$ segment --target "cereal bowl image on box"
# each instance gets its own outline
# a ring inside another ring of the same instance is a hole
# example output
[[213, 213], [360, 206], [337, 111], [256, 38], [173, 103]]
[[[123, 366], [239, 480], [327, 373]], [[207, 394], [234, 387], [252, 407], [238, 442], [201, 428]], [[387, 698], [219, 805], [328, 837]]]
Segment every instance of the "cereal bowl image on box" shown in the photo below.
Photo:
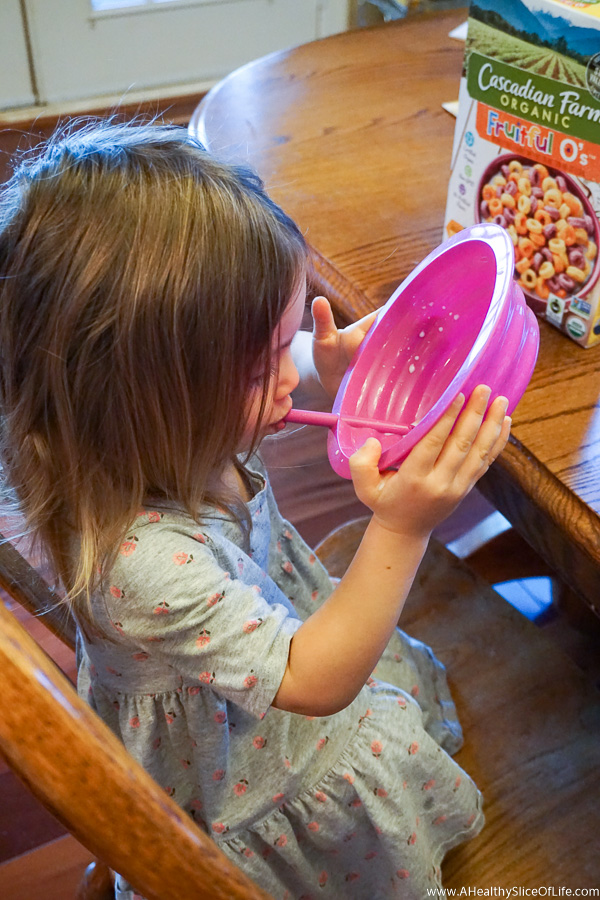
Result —
[[[539, 330], [536, 317], [526, 304], [521, 290], [514, 280], [514, 248], [507, 230], [494, 223], [471, 226], [443, 243], [415, 268], [385, 304], [348, 368], [332, 409], [339, 419], [328, 435], [328, 454], [333, 469], [344, 477], [350, 478], [349, 458], [372, 434], [382, 443], [381, 470], [398, 467], [412, 448], [433, 426], [461, 391], [467, 397], [478, 384], [487, 383], [492, 389], [491, 403], [498, 394], [509, 398], [509, 415], [519, 401], [533, 373], [539, 345]], [[406, 434], [382, 432], [381, 421], [405, 427]], [[348, 421], [348, 417], [364, 421], [362, 428]], [[379, 423], [376, 429], [368, 427], [369, 419]]]
[[480, 181], [476, 199], [475, 220], [485, 222], [492, 222], [506, 229], [515, 248], [515, 276], [533, 310], [542, 314], [550, 303], [549, 315], [561, 313], [580, 292], [589, 293], [600, 275], [598, 248], [600, 236], [598, 218], [576, 179], [554, 168], [514, 154], [498, 156], [489, 164]]

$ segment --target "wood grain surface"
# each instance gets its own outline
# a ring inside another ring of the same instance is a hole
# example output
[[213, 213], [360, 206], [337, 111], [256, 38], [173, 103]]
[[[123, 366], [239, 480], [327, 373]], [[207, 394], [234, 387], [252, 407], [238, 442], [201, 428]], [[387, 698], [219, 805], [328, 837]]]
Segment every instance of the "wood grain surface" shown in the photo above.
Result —
[[[261, 59], [233, 73], [210, 92], [195, 112], [189, 129], [210, 149], [228, 160], [246, 160], [259, 171], [272, 195], [297, 221], [316, 251], [317, 286], [328, 291], [343, 321], [381, 305], [412, 268], [443, 239], [443, 223], [455, 121], [440, 105], [457, 97], [465, 45], [449, 38], [449, 30], [466, 18], [465, 10], [436, 13], [339, 35]], [[542, 320], [540, 357], [533, 379], [514, 416], [513, 442], [482, 483], [482, 490], [564, 580], [597, 612], [600, 594], [600, 348], [584, 350]]]

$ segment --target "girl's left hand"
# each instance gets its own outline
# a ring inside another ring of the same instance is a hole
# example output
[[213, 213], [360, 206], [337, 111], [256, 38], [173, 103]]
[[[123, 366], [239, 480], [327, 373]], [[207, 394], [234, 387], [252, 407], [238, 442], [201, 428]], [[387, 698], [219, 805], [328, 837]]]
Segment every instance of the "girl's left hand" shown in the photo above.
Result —
[[321, 384], [332, 400], [336, 395], [341, 382], [348, 366], [375, 319], [377, 310], [343, 329], [337, 329], [329, 301], [321, 295], [313, 300], [311, 308], [313, 319], [312, 351], [314, 364]]

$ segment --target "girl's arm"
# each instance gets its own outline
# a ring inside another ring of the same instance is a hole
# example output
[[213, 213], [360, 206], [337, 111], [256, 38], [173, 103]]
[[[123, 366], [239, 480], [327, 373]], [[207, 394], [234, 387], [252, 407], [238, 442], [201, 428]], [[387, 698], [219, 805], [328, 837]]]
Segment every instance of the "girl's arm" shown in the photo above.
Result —
[[459, 398], [431, 431], [415, 446], [398, 471], [379, 473], [378, 464], [382, 446], [373, 437], [350, 459], [352, 478], [358, 498], [372, 510], [373, 516], [350, 568], [327, 601], [298, 629], [291, 642], [287, 667], [273, 705], [293, 712], [324, 716], [341, 710], [355, 698], [376, 665], [396, 625], [433, 528], [448, 516], [505, 447], [510, 428], [506, 398], [497, 398], [485, 415], [491, 391], [482, 385], [476, 389], [462, 412], [464, 397]]

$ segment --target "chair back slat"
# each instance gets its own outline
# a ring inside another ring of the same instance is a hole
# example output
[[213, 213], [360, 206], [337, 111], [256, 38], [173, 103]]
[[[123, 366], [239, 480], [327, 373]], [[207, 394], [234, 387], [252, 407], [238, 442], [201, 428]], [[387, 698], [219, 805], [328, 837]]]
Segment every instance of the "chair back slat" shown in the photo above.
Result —
[[69, 647], [74, 650], [76, 629], [74, 620], [63, 598], [51, 588], [35, 568], [25, 559], [5, 536], [0, 533], [0, 587], [33, 615], [43, 617], [43, 623]]

